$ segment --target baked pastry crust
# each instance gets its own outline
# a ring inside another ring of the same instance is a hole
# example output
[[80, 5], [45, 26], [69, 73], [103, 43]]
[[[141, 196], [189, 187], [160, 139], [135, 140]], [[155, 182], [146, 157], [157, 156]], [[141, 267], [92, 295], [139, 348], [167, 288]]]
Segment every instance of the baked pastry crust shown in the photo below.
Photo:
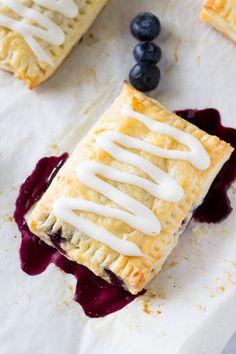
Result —
[[228, 38], [232, 40], [236, 44], [236, 0], [208, 0], [203, 4], [200, 18], [205, 22], [206, 22], [222, 33]]
[[[48, 244], [53, 245], [49, 236], [59, 233], [62, 241], [60, 247], [69, 259], [87, 267], [100, 277], [110, 281], [108, 270], [122, 280], [124, 288], [135, 294], [141, 291], [147, 284], [160, 270], [167, 257], [176, 245], [183, 221], [189, 218], [191, 211], [205, 195], [209, 187], [209, 179], [214, 178], [218, 170], [229, 157], [233, 150], [230, 145], [215, 136], [210, 136], [193, 125], [168, 111], [159, 103], [125, 84], [121, 93], [108, 110], [78, 145], [73, 153], [58, 173], [46, 192], [29, 213], [26, 219], [31, 231], [38, 236]], [[166, 149], [185, 149], [182, 145], [172, 138], [152, 132], [140, 122], [121, 113], [122, 108], [127, 105], [132, 106], [133, 110], [147, 115], [155, 120], [165, 123], [195, 136], [205, 148], [211, 159], [210, 167], [202, 172], [186, 161], [161, 158], [136, 149], [135, 153], [146, 158], [177, 180], [184, 190], [184, 196], [179, 203], [170, 203], [154, 197], [136, 186], [103, 179], [108, 183], [139, 201], [151, 209], [161, 223], [161, 231], [156, 237], [148, 237], [119, 220], [85, 212], [77, 212], [75, 213], [97, 224], [121, 238], [136, 243], [147, 257], [132, 257], [121, 255], [105, 245], [87, 236], [72, 226], [56, 218], [52, 211], [54, 202], [60, 197], [65, 196], [84, 199], [108, 206], [114, 207], [114, 203], [99, 193], [85, 186], [77, 179], [76, 172], [77, 166], [87, 160], [99, 162], [117, 169], [135, 174], [145, 178], [145, 174], [138, 168], [116, 160], [107, 153], [99, 148], [95, 143], [97, 136], [104, 131], [117, 131]]]
[[[79, 14], [74, 18], [68, 18], [57, 12], [47, 9], [47, 16], [61, 28], [65, 34], [65, 40], [63, 44], [59, 46], [52, 45], [41, 39], [37, 40], [48, 55], [49, 54], [53, 61], [53, 66], [39, 60], [35, 55], [22, 36], [13, 30], [0, 26], [0, 67], [8, 71], [13, 72], [18, 79], [26, 81], [28, 88], [32, 89], [43, 82], [52, 75], [72, 49], [87, 31], [97, 16], [108, 0], [75, 0], [79, 7]], [[21, 21], [25, 20], [17, 14], [4, 4], [0, 4], [0, 14]], [[30, 0], [17, 0], [29, 8], [34, 9], [43, 14], [46, 9]], [[35, 22], [33, 26], [38, 26]]]

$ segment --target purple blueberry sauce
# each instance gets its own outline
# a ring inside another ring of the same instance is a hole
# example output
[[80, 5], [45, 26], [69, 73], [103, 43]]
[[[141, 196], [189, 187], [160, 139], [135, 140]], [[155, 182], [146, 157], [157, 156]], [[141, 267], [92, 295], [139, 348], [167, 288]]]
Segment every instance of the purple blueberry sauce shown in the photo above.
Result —
[[[64, 256], [60, 245], [61, 241], [61, 234], [50, 234], [51, 241], [55, 245], [55, 249], [47, 245], [30, 232], [24, 218], [25, 214], [47, 189], [58, 171], [69, 156], [65, 153], [59, 157], [50, 157], [41, 159], [32, 173], [26, 180], [21, 187], [16, 203], [14, 218], [21, 233], [22, 238], [20, 252], [21, 267], [23, 271], [30, 275], [36, 275], [41, 273], [47, 268], [50, 263], [53, 263], [65, 272], [74, 275], [77, 281], [76, 289], [74, 298], [82, 307], [87, 316], [96, 318], [105, 316], [119, 310], [131, 302], [137, 297], [124, 290], [121, 286], [123, 282], [115, 276], [111, 271], [105, 270], [109, 275], [112, 283], [111, 284], [96, 276], [89, 270], [85, 267], [70, 261]], [[213, 183], [203, 203], [194, 213], [194, 218], [201, 222], [219, 222], [226, 218], [230, 213], [232, 209], [227, 193], [228, 189], [236, 177], [236, 152], [234, 152]], [[216, 109], [207, 109], [205, 110], [192, 110], [176, 111], [178, 115], [196, 125], [210, 134], [215, 135], [228, 142], [236, 149], [236, 130], [222, 126], [219, 113]]]
[[[236, 178], [236, 150], [235, 150], [228, 161], [227, 161], [218, 175], [215, 179], [203, 202], [196, 210], [193, 216], [195, 220], [200, 222], [215, 223], [222, 221], [228, 217], [232, 210], [231, 203], [229, 198], [227, 192], [233, 182]], [[201, 129], [212, 135], [216, 135], [221, 139], [229, 143], [236, 149], [236, 129], [224, 127], [221, 123], [221, 118], [219, 112], [215, 109], [206, 109], [204, 110], [185, 110], [174, 112], [178, 115], [187, 120]]]
[[37, 275], [43, 272], [47, 268], [50, 263], [53, 263], [65, 272], [75, 276], [77, 283], [74, 298], [82, 307], [87, 316], [96, 318], [105, 316], [119, 310], [131, 302], [137, 297], [124, 290], [121, 286], [121, 282], [113, 273], [109, 272], [113, 285], [94, 275], [90, 270], [83, 266], [70, 261], [57, 250], [61, 250], [60, 245], [60, 235], [50, 235], [51, 240], [57, 249], [50, 247], [33, 234], [30, 231], [25, 221], [24, 217], [27, 212], [46, 190], [52, 181], [58, 171], [69, 155], [65, 153], [59, 157], [47, 157], [40, 160], [35, 169], [22, 185], [16, 203], [14, 218], [21, 233], [22, 238], [20, 250], [21, 269], [29, 275]]

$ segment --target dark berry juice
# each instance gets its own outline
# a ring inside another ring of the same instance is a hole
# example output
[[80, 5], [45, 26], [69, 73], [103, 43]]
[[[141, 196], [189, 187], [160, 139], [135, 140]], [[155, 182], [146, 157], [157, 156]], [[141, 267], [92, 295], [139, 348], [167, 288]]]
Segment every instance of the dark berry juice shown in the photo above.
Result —
[[42, 273], [52, 262], [65, 272], [74, 275], [77, 281], [75, 293], [75, 299], [82, 307], [86, 315], [90, 317], [102, 317], [119, 310], [131, 302], [137, 297], [124, 290], [121, 286], [120, 280], [116, 278], [114, 274], [109, 274], [111, 279], [111, 284], [93, 274], [90, 270], [83, 266], [70, 261], [55, 248], [50, 247], [36, 236], [31, 233], [25, 221], [24, 217], [27, 212], [46, 190], [60, 168], [64, 163], [69, 155], [64, 154], [59, 157], [51, 157], [41, 159], [32, 173], [21, 186], [19, 195], [16, 202], [16, 207], [14, 217], [22, 236], [20, 251], [20, 257], [22, 270], [30, 275], [36, 275]]

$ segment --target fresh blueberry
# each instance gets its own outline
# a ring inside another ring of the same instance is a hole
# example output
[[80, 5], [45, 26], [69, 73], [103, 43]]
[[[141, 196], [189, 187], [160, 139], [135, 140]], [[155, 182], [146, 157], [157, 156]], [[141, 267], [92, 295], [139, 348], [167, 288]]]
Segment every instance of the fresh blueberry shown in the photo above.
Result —
[[135, 60], [139, 63], [146, 63], [155, 64], [159, 62], [162, 53], [160, 47], [151, 42], [144, 42], [136, 45], [133, 52]]
[[148, 12], [143, 12], [139, 14], [132, 20], [130, 27], [131, 32], [135, 38], [136, 38], [141, 41], [149, 41], [153, 40], [159, 35], [161, 28], [160, 22], [158, 18], [153, 14]]
[[153, 64], [149, 65], [145, 63], [137, 63], [131, 70], [129, 76], [130, 83], [134, 86], [133, 87], [140, 91], [145, 92], [151, 91], [155, 89], [158, 85], [160, 80], [160, 72], [159, 68], [155, 65]]

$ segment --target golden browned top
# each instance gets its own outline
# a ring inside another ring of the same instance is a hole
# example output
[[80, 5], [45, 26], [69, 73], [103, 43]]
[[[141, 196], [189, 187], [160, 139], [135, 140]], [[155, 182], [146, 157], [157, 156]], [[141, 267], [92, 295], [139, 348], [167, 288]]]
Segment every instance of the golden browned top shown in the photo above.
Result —
[[232, 40], [236, 43], [236, 0], [206, 0], [202, 7], [201, 19], [208, 23], [221, 32], [227, 37]]
[[[78, 145], [72, 155], [61, 169], [49, 188], [31, 212], [28, 218], [28, 223], [32, 232], [50, 244], [47, 234], [48, 229], [55, 233], [61, 228], [64, 241], [62, 246], [68, 258], [86, 266], [99, 276], [107, 279], [107, 275], [104, 271], [105, 268], [109, 269], [124, 281], [127, 288], [134, 293], [139, 292], [160, 269], [166, 258], [176, 244], [178, 237], [177, 233], [184, 219], [186, 219], [193, 205], [197, 203], [202, 194], [211, 173], [217, 165], [228, 158], [232, 151], [230, 145], [213, 136], [207, 134], [188, 122], [169, 112], [157, 102], [147, 97], [126, 84], [123, 89], [121, 94], [97, 123]], [[185, 195], [179, 203], [170, 203], [154, 197], [140, 188], [135, 186], [105, 179], [105, 181], [147, 206], [157, 217], [161, 224], [161, 232], [155, 237], [148, 237], [139, 231], [119, 220], [86, 212], [76, 211], [79, 215], [90, 221], [97, 224], [121, 238], [136, 243], [147, 257], [129, 257], [121, 255], [108, 247], [89, 237], [73, 227], [56, 218], [52, 211], [53, 204], [60, 196], [67, 196], [89, 200], [102, 205], [119, 208], [116, 204], [99, 193], [82, 184], [76, 177], [76, 167], [86, 160], [93, 160], [123, 171], [146, 178], [148, 178], [142, 170], [115, 159], [98, 147], [95, 142], [98, 135], [105, 131], [117, 131], [144, 141], [165, 149], [187, 149], [172, 138], [151, 131], [141, 123], [121, 113], [122, 109], [125, 105], [131, 105], [134, 110], [145, 114], [158, 121], [163, 122], [195, 136], [203, 144], [211, 159], [210, 167], [204, 171], [200, 171], [186, 161], [166, 159], [158, 157], [146, 152], [137, 150], [133, 152], [149, 160], [177, 180], [184, 190]]]
[[[29, 88], [33, 88], [48, 78], [54, 72], [71, 50], [74, 45], [78, 42], [90, 26], [108, 0], [75, 0], [79, 7], [79, 13], [74, 19], [68, 18], [55, 11], [49, 10], [31, 0], [17, 0], [22, 4], [47, 16], [59, 26], [65, 32], [65, 40], [63, 44], [59, 46], [52, 45], [42, 39], [37, 39], [42, 47], [52, 58], [54, 65], [52, 66], [39, 61], [21, 35], [16, 32], [4, 27], [0, 27], [0, 67], [6, 70], [13, 72], [18, 79], [26, 81]], [[18, 15], [6, 5], [2, 3], [0, 5], [0, 15], [4, 15], [19, 21], [26, 21], [25, 19]], [[28, 19], [27, 23], [38, 26], [38, 24]]]

